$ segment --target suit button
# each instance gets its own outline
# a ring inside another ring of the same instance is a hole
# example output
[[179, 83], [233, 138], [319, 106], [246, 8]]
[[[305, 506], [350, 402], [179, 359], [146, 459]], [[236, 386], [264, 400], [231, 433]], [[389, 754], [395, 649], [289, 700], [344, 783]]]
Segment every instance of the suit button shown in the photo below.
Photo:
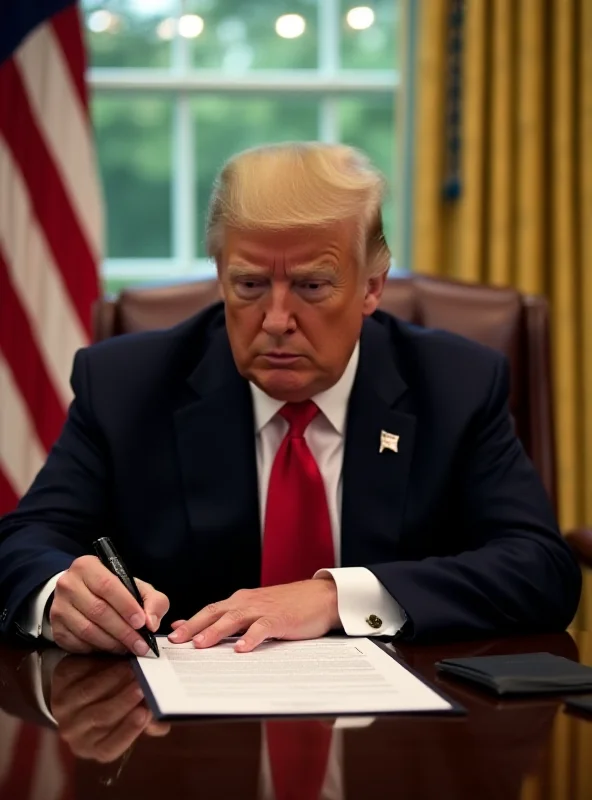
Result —
[[0, 622], [4, 622], [6, 619], [8, 615], [8, 609], [6, 608], [1, 612], [0, 617]]
[[378, 629], [383, 625], [381, 618], [376, 615], [372, 614], [366, 619], [367, 624], [374, 629]]

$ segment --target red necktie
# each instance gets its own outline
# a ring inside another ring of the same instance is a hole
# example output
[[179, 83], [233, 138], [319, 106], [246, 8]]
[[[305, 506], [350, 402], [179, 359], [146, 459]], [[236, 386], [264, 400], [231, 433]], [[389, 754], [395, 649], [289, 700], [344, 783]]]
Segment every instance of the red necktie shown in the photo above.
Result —
[[275, 800], [318, 800], [321, 794], [326, 774], [332, 730], [329, 724], [306, 720], [279, 720], [266, 722], [267, 741]]
[[[262, 564], [262, 587], [310, 579], [318, 569], [334, 566], [335, 559], [330, 519], [323, 480], [317, 464], [304, 438], [304, 432], [319, 410], [312, 401], [286, 404], [279, 412], [288, 422], [290, 427], [275, 457], [270, 476], [265, 519]], [[302, 720], [298, 721], [270, 721], [266, 725], [269, 756], [276, 800], [316, 800], [320, 796], [327, 767], [332, 730], [321, 722]]]
[[288, 422], [290, 427], [276, 455], [271, 471], [267, 496], [264, 532], [261, 586], [268, 586], [310, 579], [318, 569], [332, 567], [335, 560], [330, 519], [323, 480], [317, 464], [304, 438], [304, 432], [319, 410], [311, 400], [300, 403], [288, 403], [278, 411]]

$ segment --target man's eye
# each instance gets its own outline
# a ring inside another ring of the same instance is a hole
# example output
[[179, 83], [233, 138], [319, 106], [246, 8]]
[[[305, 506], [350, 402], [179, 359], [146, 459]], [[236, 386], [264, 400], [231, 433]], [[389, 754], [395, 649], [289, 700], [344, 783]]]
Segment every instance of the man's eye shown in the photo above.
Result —
[[236, 282], [238, 287], [238, 288], [243, 290], [250, 291], [261, 289], [265, 282], [254, 279], [243, 279]]
[[325, 283], [318, 281], [308, 281], [301, 284], [300, 285], [301, 288], [308, 291], [317, 291], [325, 287], [326, 285]]

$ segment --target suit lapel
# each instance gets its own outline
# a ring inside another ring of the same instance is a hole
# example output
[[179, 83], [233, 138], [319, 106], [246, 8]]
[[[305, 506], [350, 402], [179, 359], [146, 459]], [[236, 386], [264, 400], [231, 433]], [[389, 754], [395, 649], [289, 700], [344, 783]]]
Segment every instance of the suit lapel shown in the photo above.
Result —
[[229, 590], [259, 586], [261, 549], [256, 456], [252, 401], [248, 382], [241, 377], [236, 369], [225, 330], [218, 330], [196, 370], [189, 377], [187, 402], [174, 413], [175, 431], [184, 494], [190, 529], [197, 540], [202, 559], [211, 565], [224, 564], [223, 569], [212, 569], [212, 580], [219, 588], [221, 582]]
[[[360, 345], [360, 362], [349, 403], [343, 469], [342, 534], [342, 566], [353, 566], [391, 560], [396, 557], [396, 547], [401, 531], [409, 473], [413, 452], [416, 420], [414, 416], [397, 408], [407, 388], [396, 367], [393, 354], [393, 345], [385, 329], [370, 318], [364, 324]], [[398, 436], [398, 453], [387, 449], [380, 452], [381, 430]]]

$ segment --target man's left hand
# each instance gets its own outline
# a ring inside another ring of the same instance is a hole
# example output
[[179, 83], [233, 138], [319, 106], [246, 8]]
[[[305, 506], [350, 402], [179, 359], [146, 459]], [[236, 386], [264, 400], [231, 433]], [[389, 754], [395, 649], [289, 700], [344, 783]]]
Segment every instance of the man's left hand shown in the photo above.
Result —
[[176, 629], [168, 638], [175, 643], [182, 643], [193, 639], [196, 648], [207, 648], [216, 644], [224, 638], [244, 633], [235, 646], [236, 652], [250, 652], [266, 639], [277, 639], [298, 640], [319, 638], [332, 629], [340, 627], [337, 599], [337, 590], [334, 580], [329, 576], [315, 579], [255, 589], [243, 589], [236, 592], [228, 599], [208, 605], [188, 620], [178, 621], [171, 626]]

